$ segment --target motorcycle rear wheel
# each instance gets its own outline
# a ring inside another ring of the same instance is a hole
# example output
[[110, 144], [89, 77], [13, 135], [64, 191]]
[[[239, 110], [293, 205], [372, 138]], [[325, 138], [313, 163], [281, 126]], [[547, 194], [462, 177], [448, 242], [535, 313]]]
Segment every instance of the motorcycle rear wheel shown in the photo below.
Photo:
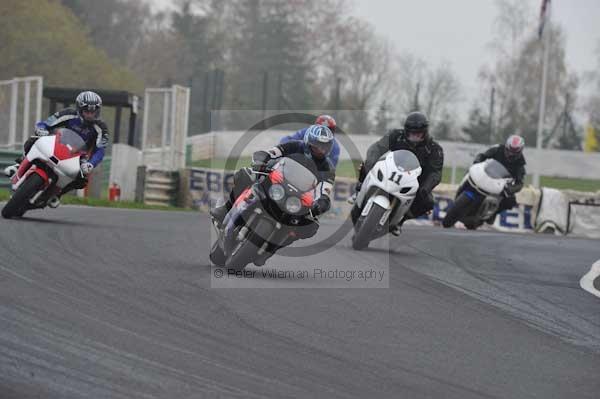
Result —
[[468, 210], [468, 207], [472, 205], [472, 201], [463, 191], [456, 199], [452, 208], [448, 210], [446, 215], [442, 222], [443, 228], [449, 228], [454, 226], [454, 225], [460, 218], [465, 216]]

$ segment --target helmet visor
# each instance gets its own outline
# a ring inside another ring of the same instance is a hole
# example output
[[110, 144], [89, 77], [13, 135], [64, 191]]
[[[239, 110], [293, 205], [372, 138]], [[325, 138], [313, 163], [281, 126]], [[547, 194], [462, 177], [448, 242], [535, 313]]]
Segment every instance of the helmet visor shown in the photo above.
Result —
[[506, 160], [513, 161], [520, 157], [521, 152], [522, 152], [520, 148], [511, 148], [505, 147], [505, 157], [508, 159]]
[[91, 104], [87, 105], [85, 105], [80, 108], [80, 113], [82, 118], [87, 121], [93, 121], [97, 119], [100, 115], [100, 113], [101, 107], [97, 105]]
[[315, 142], [317, 143], [312, 143], [309, 145], [312, 156], [318, 159], [322, 159], [328, 156], [331, 150], [332, 146], [332, 142], [322, 143], [324, 142]]
[[408, 141], [415, 143], [418, 143], [424, 141], [427, 134], [427, 130], [420, 129], [416, 129], [412, 130], [412, 129], [407, 131], [407, 137]]
[[97, 117], [98, 111], [89, 111], [85, 109], [83, 109], [82, 112], [82, 117], [87, 121], [92, 121], [96, 119]]
[[510, 161], [514, 161], [515, 159], [519, 158], [523, 150], [524, 144], [524, 140], [520, 136], [516, 135], [511, 135], [507, 140], [505, 146], [505, 151], [504, 151], [506, 159]]

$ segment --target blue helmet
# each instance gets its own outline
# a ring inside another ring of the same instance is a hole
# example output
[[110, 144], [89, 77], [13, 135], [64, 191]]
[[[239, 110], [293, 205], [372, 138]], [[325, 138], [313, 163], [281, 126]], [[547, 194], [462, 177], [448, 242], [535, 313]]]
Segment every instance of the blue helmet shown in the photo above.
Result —
[[334, 137], [332, 132], [328, 127], [321, 125], [311, 125], [306, 131], [303, 138], [305, 155], [310, 158], [323, 159], [329, 155], [332, 149]]

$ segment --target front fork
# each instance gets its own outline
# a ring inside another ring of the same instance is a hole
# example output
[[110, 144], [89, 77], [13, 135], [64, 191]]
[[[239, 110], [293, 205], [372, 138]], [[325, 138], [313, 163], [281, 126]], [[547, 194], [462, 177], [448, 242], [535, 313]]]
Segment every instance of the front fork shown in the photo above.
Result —
[[[238, 199], [230, 212], [226, 218], [226, 224], [223, 233], [223, 242], [233, 242], [238, 243], [246, 239], [249, 233], [253, 230], [252, 228], [257, 218], [263, 218], [267, 217], [263, 209], [256, 204], [259, 200], [256, 194], [249, 191], [242, 200]], [[271, 223], [274, 227], [267, 237], [259, 237], [263, 240], [259, 247], [258, 254], [263, 255], [268, 249], [270, 245], [278, 246], [287, 240], [287, 236], [280, 242], [273, 242], [277, 235], [281, 232], [282, 224], [276, 220]], [[237, 224], [242, 224], [242, 227], [236, 233], [235, 230]], [[256, 206], [251, 209], [247, 209], [253, 205]], [[237, 234], [234, 238], [232, 234]]]
[[[291, 229], [282, 239], [282, 232], [283, 226], [279, 221], [271, 220], [273, 227], [267, 237], [260, 237], [263, 241], [257, 252], [258, 255], [262, 255], [270, 249], [275, 250], [282, 247], [288, 242], [290, 238], [295, 238], [295, 235]], [[253, 226], [255, 219], [261, 217], [265, 218], [263, 210], [259, 208], [255, 208], [247, 223], [240, 230], [237, 237], [238, 241], [245, 239], [247, 235], [253, 228], [247, 226]]]
[[34, 173], [38, 174], [45, 181], [45, 185], [28, 201], [30, 205], [34, 206], [45, 193], [49, 193], [50, 196], [57, 192], [57, 187], [53, 183], [53, 177], [46, 171], [30, 161], [26, 158], [24, 158], [21, 163], [11, 182], [12, 184], [11, 188], [13, 192], [16, 192], [23, 183], [27, 180], [28, 176]]

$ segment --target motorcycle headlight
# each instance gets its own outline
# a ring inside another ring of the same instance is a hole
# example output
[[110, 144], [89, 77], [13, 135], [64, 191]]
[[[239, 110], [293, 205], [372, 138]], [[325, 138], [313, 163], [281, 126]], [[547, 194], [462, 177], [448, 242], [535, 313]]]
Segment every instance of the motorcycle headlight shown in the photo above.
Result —
[[295, 197], [290, 197], [285, 201], [285, 206], [286, 210], [290, 213], [296, 213], [300, 211], [302, 207], [301, 201], [299, 198]]
[[285, 194], [285, 190], [283, 186], [279, 184], [274, 184], [276, 185], [272, 185], [269, 189], [269, 197], [275, 201], [278, 201], [284, 198]]

